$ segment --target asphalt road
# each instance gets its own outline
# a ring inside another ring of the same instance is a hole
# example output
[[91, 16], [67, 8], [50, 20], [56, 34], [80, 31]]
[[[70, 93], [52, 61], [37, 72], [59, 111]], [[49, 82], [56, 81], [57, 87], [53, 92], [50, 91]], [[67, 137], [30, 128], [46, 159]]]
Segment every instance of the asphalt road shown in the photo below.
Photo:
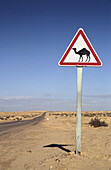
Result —
[[[9, 130], [13, 128], [14, 130], [14, 128], [23, 126], [28, 125], [36, 125], [37, 124], [44, 119], [44, 117], [46, 114], [46, 112], [45, 112], [40, 116], [30, 120], [17, 121], [15, 122], [16, 121], [10, 122], [8, 122], [0, 123], [0, 133], [8, 129]], [[0, 135], [1, 137], [1, 133]]]

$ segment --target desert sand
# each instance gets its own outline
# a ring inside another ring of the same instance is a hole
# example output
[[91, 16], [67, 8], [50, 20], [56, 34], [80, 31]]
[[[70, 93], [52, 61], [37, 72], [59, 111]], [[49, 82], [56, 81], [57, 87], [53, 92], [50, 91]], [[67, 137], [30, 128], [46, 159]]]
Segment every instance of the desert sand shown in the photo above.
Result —
[[[0, 115], [0, 170], [57, 170], [90, 170], [111, 170], [111, 111], [91, 112], [82, 112], [82, 125], [81, 154], [80, 156], [75, 154], [76, 146], [76, 112], [65, 112], [33, 111], [31, 112], [1, 112]], [[100, 127], [91, 127], [89, 124], [90, 119], [97, 117], [105, 122], [109, 125], [106, 127], [102, 126]], [[36, 118], [42, 115], [44, 113], [44, 117], [37, 122]]]

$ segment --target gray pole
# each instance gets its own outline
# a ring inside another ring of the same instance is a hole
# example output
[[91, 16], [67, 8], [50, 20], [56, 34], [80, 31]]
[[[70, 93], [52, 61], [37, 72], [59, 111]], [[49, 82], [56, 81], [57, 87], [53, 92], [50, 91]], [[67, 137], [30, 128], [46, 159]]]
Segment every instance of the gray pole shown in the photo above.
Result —
[[76, 120], [76, 154], [79, 155], [80, 155], [81, 151], [81, 112], [82, 98], [82, 67], [77, 67], [77, 105]]

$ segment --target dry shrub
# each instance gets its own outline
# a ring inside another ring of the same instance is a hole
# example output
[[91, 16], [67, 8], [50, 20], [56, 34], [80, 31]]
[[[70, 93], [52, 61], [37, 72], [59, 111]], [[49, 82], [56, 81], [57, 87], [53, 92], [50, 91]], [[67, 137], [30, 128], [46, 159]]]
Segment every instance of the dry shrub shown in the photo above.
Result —
[[108, 126], [108, 124], [104, 121], [100, 121], [100, 119], [96, 118], [92, 119], [94, 118], [92, 118], [89, 123], [91, 126], [96, 127], [104, 126]]

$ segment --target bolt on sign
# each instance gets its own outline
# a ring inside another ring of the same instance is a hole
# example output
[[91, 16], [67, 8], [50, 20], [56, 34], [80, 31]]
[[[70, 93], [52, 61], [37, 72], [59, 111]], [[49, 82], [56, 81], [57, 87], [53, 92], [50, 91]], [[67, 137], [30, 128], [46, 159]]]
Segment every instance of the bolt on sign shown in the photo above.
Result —
[[77, 111], [76, 118], [76, 154], [80, 155], [81, 151], [81, 118], [82, 94], [82, 67], [98, 67], [102, 66], [102, 63], [94, 49], [84, 31], [81, 27], [77, 32], [75, 36], [74, 37], [63, 55], [58, 64], [60, 66], [76, 66], [77, 68], [77, 106], [76, 106], [77, 108], [76, 113]]

